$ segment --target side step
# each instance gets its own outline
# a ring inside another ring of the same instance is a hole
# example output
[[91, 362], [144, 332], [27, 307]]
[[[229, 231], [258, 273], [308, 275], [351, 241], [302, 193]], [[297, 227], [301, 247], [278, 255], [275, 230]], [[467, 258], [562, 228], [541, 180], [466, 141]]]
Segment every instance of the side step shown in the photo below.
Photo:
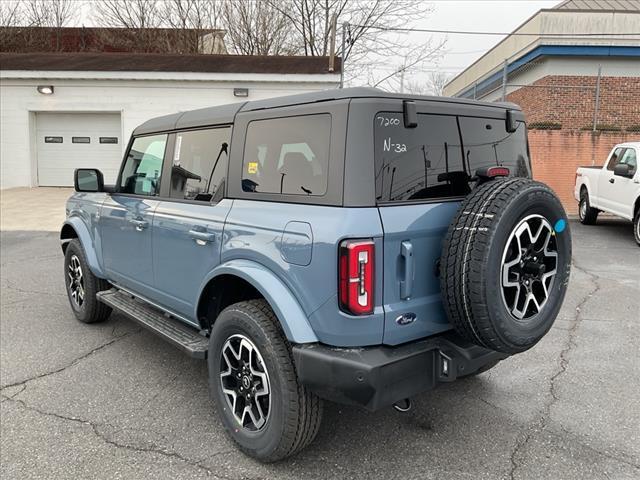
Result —
[[97, 293], [97, 299], [133, 320], [183, 351], [193, 358], [206, 359], [208, 346], [208, 338], [200, 335], [198, 331], [173, 318], [166, 315], [159, 310], [133, 297], [129, 294], [115, 288]]

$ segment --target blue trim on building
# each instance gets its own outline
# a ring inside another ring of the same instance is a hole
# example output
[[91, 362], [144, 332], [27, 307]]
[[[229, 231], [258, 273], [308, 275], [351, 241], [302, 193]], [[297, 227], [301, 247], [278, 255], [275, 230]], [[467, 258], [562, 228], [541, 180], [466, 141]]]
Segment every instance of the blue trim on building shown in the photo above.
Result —
[[[541, 45], [520, 57], [507, 65], [507, 73], [510, 73], [542, 56], [567, 56], [590, 57], [640, 57], [640, 46], [616, 46], [574, 45]], [[474, 88], [477, 93], [497, 82], [501, 82], [504, 71], [500, 70], [487, 78], [468, 88], [456, 96], [464, 98], [473, 98]]]

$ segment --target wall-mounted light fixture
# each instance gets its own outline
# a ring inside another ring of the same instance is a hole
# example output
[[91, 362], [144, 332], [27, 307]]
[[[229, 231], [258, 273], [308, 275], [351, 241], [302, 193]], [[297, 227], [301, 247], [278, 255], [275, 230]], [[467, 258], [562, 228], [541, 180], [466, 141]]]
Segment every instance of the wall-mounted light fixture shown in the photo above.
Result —
[[234, 88], [233, 92], [235, 97], [248, 97], [249, 93], [249, 89], [247, 88]]
[[54, 92], [54, 86], [50, 85], [39, 85], [38, 87], [37, 85], [37, 90], [40, 94], [49, 95], [53, 94]]

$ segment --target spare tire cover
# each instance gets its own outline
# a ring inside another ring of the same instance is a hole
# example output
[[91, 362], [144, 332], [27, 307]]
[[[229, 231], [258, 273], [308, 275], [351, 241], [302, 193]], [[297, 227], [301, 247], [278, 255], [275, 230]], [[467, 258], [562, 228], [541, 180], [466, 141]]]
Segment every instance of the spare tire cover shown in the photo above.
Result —
[[449, 228], [443, 244], [441, 263], [441, 289], [444, 308], [454, 329], [465, 339], [486, 348], [510, 354], [525, 351], [537, 343], [550, 329], [562, 305], [570, 275], [571, 245], [569, 226], [564, 209], [554, 192], [544, 184], [526, 178], [509, 178], [489, 181], [476, 187], [462, 202]]

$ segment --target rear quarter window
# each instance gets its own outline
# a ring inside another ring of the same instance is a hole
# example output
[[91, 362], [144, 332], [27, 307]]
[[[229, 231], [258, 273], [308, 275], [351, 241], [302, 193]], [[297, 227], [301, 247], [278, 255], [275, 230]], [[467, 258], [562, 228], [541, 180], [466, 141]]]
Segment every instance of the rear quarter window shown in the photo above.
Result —
[[242, 190], [248, 192], [311, 196], [324, 196], [327, 190], [328, 171], [331, 125], [331, 114], [317, 114], [273, 119], [257, 120], [250, 122], [247, 128], [242, 173]]
[[525, 123], [519, 122], [516, 132], [507, 133], [505, 120], [447, 115], [418, 114], [418, 127], [405, 129], [402, 113], [380, 112], [374, 119], [374, 137], [376, 197], [378, 202], [388, 203], [459, 197], [469, 194], [475, 183], [470, 180], [479, 168], [498, 165], [509, 167], [512, 176], [530, 176]]

